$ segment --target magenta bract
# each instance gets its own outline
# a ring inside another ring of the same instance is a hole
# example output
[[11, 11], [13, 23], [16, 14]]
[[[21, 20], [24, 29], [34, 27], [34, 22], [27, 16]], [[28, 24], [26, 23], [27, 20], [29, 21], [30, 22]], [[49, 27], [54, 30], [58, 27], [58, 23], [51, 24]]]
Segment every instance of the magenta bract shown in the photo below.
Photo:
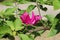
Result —
[[24, 12], [20, 17], [23, 23], [26, 24], [32, 24], [30, 25], [36, 24], [40, 19], [41, 21], [42, 17], [38, 15], [34, 15], [34, 12], [32, 12], [32, 16], [31, 18], [27, 12]]

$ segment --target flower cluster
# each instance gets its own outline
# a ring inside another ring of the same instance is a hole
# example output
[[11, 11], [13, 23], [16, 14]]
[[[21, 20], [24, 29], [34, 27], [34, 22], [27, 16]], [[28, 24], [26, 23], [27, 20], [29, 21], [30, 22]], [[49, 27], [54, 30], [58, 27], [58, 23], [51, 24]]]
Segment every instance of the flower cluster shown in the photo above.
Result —
[[29, 24], [33, 25], [37, 23], [38, 21], [42, 19], [43, 18], [39, 15], [34, 15], [34, 12], [32, 12], [32, 16], [31, 18], [27, 12], [24, 12], [20, 17], [23, 23], [25, 24]]

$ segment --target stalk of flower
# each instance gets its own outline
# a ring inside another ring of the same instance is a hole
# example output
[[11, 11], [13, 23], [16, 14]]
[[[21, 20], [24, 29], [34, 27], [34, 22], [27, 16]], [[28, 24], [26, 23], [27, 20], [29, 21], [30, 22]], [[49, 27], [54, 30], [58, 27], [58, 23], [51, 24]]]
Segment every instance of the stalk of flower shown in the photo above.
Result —
[[[39, 6], [40, 4], [38, 3], [39, 0], [36, 0], [36, 7], [37, 7], [39, 14], [41, 16], [41, 13], [40, 13], [40, 7]], [[42, 21], [40, 21], [43, 24], [44, 27], [46, 27], [46, 25]], [[42, 20], [42, 19], [41, 19]]]

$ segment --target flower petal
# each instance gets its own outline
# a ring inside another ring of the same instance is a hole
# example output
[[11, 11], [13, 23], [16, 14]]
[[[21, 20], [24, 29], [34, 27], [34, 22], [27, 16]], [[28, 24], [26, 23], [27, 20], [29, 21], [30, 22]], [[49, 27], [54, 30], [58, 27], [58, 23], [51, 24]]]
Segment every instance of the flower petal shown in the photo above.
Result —
[[28, 14], [26, 17], [25, 23], [28, 24], [30, 24], [31, 19], [30, 18]]
[[41, 20], [43, 18], [41, 16], [37, 15], [35, 16], [36, 20]]
[[27, 17], [30, 18], [28, 13], [26, 12], [24, 12], [20, 17], [23, 23], [27, 23], [26, 22]]
[[36, 22], [34, 12], [32, 12], [31, 24], [35, 24], [35, 20]]
[[38, 15], [36, 15], [35, 18], [36, 22], [35, 20], [35, 25], [40, 19], [41, 21], [42, 17]]

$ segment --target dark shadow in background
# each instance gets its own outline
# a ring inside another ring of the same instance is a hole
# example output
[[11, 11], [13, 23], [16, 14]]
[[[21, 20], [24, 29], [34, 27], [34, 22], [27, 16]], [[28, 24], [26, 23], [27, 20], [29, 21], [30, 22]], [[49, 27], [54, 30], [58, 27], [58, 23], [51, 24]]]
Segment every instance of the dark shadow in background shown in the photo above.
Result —
[[0, 2], [3, 2], [5, 0], [0, 0]]
[[8, 38], [10, 40], [15, 40], [15, 38], [9, 34], [8, 33], [4, 35], [3, 38]]
[[5, 20], [13, 21], [13, 23], [16, 19], [14, 15], [10, 15], [6, 17]]
[[39, 33], [38, 31], [34, 31], [32, 34], [34, 35], [34, 39], [35, 38], [39, 36], [41, 36], [41, 34], [42, 34], [46, 31], [44, 30], [43, 32]]
[[57, 34], [58, 32], [59, 34], [60, 30], [60, 13], [56, 15], [56, 18], [59, 19], [58, 23], [57, 21], [58, 24], [56, 26], [56, 30], [58, 30]]

